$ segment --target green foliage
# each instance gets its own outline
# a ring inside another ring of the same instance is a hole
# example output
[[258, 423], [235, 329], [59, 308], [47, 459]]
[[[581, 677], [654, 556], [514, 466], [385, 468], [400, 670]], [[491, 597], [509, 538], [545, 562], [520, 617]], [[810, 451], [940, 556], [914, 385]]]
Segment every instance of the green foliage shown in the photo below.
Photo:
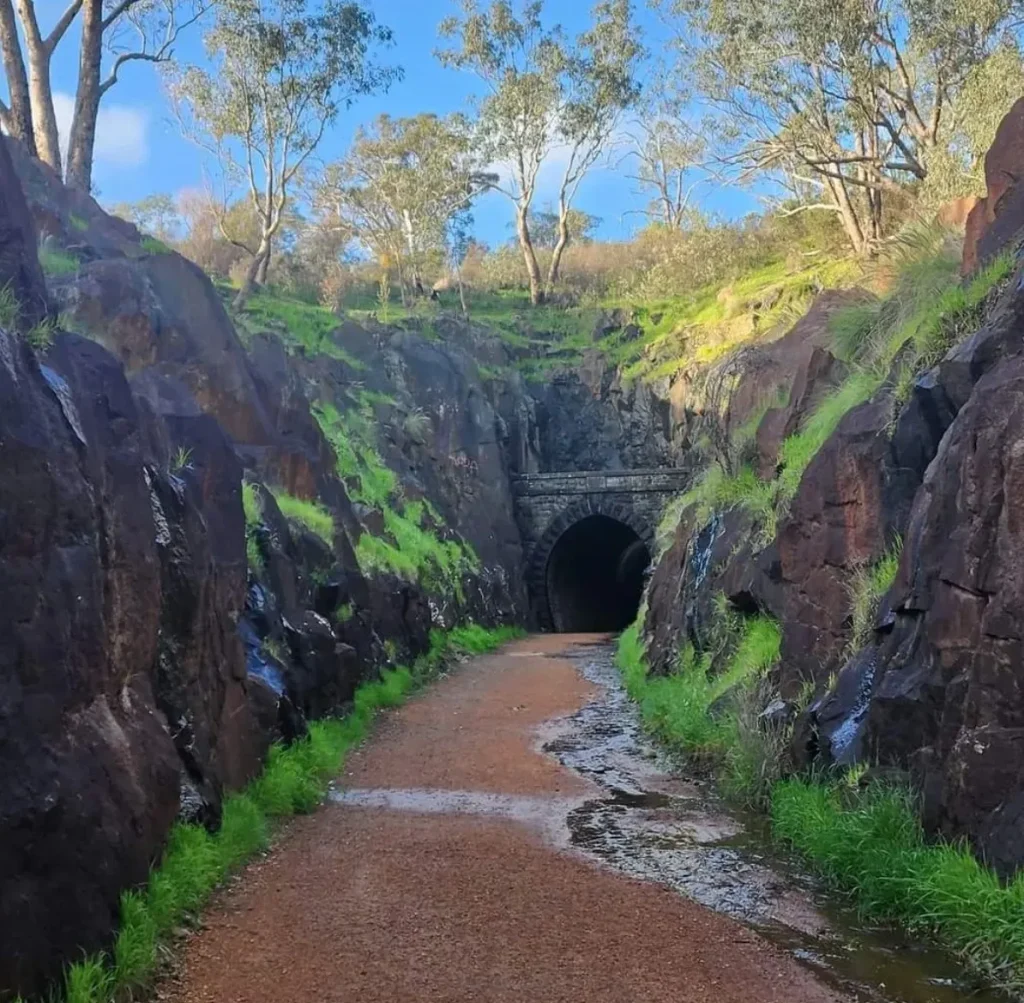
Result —
[[88, 230], [89, 226], [88, 221], [82, 217], [72, 212], [69, 217], [70, 225], [76, 230], [80, 232], [84, 232]]
[[501, 645], [524, 635], [523, 629], [508, 626], [495, 628], [487, 628], [475, 623], [470, 623], [454, 628], [447, 633], [446, 640], [452, 650], [465, 654], [478, 655], [491, 652]]
[[108, 1003], [112, 986], [112, 977], [101, 956], [97, 956], [85, 959], [70, 966], [66, 974], [64, 991], [66, 1003]]
[[248, 482], [242, 482], [242, 498], [245, 523], [246, 549], [247, 563], [252, 572], [257, 572], [263, 567], [264, 559], [259, 540], [259, 528], [262, 523], [262, 503], [255, 485]]
[[72, 964], [66, 971], [63, 998], [52, 1003], [104, 1003], [125, 998], [147, 986], [157, 966], [159, 943], [202, 909], [217, 886], [269, 843], [269, 819], [313, 810], [321, 802], [331, 778], [338, 774], [349, 750], [366, 738], [378, 711], [399, 705], [416, 686], [428, 680], [447, 657], [462, 652], [484, 653], [523, 633], [518, 628], [502, 627], [490, 629], [469, 623], [448, 633], [432, 631], [430, 650], [419, 658], [413, 670], [403, 667], [383, 671], [378, 680], [362, 683], [356, 691], [351, 712], [345, 718], [312, 721], [306, 737], [287, 746], [273, 746], [262, 774], [243, 791], [229, 796], [224, 800], [220, 830], [212, 834], [200, 825], [178, 823], [173, 826], [161, 864], [151, 872], [146, 889], [122, 893], [119, 927], [111, 958], [99, 953]]
[[446, 595], [462, 596], [462, 577], [480, 568], [479, 559], [470, 545], [458, 538], [443, 539], [444, 521], [436, 510], [426, 502], [404, 500], [396, 474], [387, 466], [376, 447], [376, 424], [373, 407], [380, 404], [391, 405], [391, 399], [381, 400], [364, 390], [357, 398], [356, 407], [342, 412], [327, 402], [314, 407], [314, 413], [337, 458], [337, 470], [353, 499], [381, 512], [385, 533], [379, 536], [364, 531], [357, 542], [356, 553], [362, 569], [390, 572]]
[[41, 245], [38, 252], [39, 260], [44, 272], [49, 276], [62, 276], [76, 274], [80, 264], [77, 258], [67, 252], [47, 246]]
[[113, 980], [116, 985], [134, 988], [144, 985], [152, 973], [155, 960], [158, 935], [157, 925], [150, 911], [143, 893], [135, 891], [124, 891], [120, 899], [120, 926], [113, 953]]
[[772, 801], [773, 830], [778, 838], [804, 854], [834, 887], [847, 893], [865, 916], [875, 920], [899, 922], [915, 933], [931, 936], [959, 954], [970, 966], [1010, 991], [1019, 992], [1024, 986], [1024, 875], [1002, 884], [996, 874], [979, 863], [967, 846], [926, 842], [917, 815], [917, 801], [905, 790], [877, 784], [862, 788], [850, 783], [819, 784], [792, 778], [775, 785]]
[[336, 333], [340, 325], [338, 317], [326, 308], [305, 302], [265, 288], [254, 293], [247, 299], [244, 309], [236, 313], [236, 319], [244, 330], [250, 333], [269, 331], [277, 333], [290, 351], [300, 350], [313, 355], [322, 355], [342, 361], [352, 368], [359, 370], [365, 369], [365, 365], [349, 353], [338, 343]]
[[5, 285], [0, 290], [0, 327], [9, 331], [16, 331], [20, 322], [21, 310], [20, 304], [10, 285]]
[[156, 255], [170, 254], [174, 251], [165, 242], [156, 237], [147, 234], [142, 236], [141, 244], [142, 249], [148, 253]]
[[[179, 473], [187, 468], [191, 467], [192, 456], [193, 450], [189, 448], [178, 446], [171, 458], [171, 470], [175, 473]], [[244, 490], [247, 485], [243, 485], [243, 505], [244, 503]]]
[[280, 491], [274, 491], [274, 497], [284, 518], [298, 522], [321, 539], [329, 548], [333, 548], [335, 529], [333, 517], [329, 511], [317, 502], [304, 500]]
[[804, 472], [809, 463], [833, 433], [844, 416], [855, 407], [869, 399], [882, 384], [882, 377], [872, 370], [864, 369], [855, 372], [838, 388], [826, 397], [815, 409], [798, 432], [786, 438], [780, 448], [779, 498], [784, 504], [789, 502], [795, 495]]
[[778, 660], [781, 637], [779, 626], [768, 617], [758, 616], [745, 620], [739, 628], [737, 642], [722, 671], [715, 675], [711, 674], [712, 660], [709, 653], [697, 654], [689, 643], [682, 650], [675, 672], [667, 676], [653, 677], [646, 672], [644, 656], [635, 625], [624, 632], [620, 639], [617, 658], [629, 697], [638, 703], [645, 727], [671, 748], [699, 759], [721, 759], [737, 741], [737, 722], [734, 703], [736, 694], [756, 682]]
[[32, 326], [24, 335], [26, 342], [37, 351], [44, 351], [52, 346], [53, 341], [57, 328], [57, 322], [50, 318], [45, 318]]
[[902, 540], [898, 538], [893, 545], [873, 564], [861, 566], [854, 570], [848, 587], [852, 622], [849, 650], [851, 654], [863, 647], [870, 639], [881, 600], [893, 585], [899, 566], [902, 548]]

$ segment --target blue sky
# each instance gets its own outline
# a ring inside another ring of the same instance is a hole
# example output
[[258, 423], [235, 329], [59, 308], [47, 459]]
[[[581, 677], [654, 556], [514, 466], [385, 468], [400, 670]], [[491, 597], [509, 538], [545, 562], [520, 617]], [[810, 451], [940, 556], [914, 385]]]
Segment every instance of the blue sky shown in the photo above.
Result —
[[[201, 152], [181, 137], [171, 117], [158, 72], [142, 63], [129, 66], [105, 100], [98, 129], [95, 177], [99, 200], [106, 204], [137, 200], [151, 193], [171, 193], [203, 186], [205, 164]], [[395, 117], [429, 111], [441, 114], [467, 109], [477, 85], [472, 74], [442, 68], [432, 53], [441, 44], [436, 29], [443, 17], [455, 12], [455, 0], [369, 0], [377, 19], [394, 31], [394, 45], [382, 54], [384, 61], [403, 67], [404, 77], [385, 94], [362, 98], [341, 117], [319, 152], [324, 161], [342, 156], [356, 128], [384, 111]], [[646, 202], [620, 168], [595, 169], [581, 187], [576, 205], [603, 220], [598, 235], [610, 239], [626, 237], [643, 223], [642, 217], [632, 213]], [[476, 237], [494, 245], [510, 238], [510, 203], [494, 192], [481, 200], [475, 210]], [[69, 120], [77, 72], [77, 39], [70, 33], [56, 53], [53, 70], [58, 112]], [[586, 27], [590, 4], [581, 0], [547, 0], [545, 18], [574, 34]], [[746, 192], [716, 191], [705, 197], [707, 207], [730, 217], [757, 209], [756, 203]], [[655, 54], [663, 51], [667, 30], [642, 1], [637, 12], [648, 48]], [[185, 61], [201, 59], [200, 31], [195, 30], [178, 45], [177, 56]], [[37, 1], [44, 32], [63, 6], [63, 0]], [[539, 192], [538, 209], [552, 196], [553, 170]]]

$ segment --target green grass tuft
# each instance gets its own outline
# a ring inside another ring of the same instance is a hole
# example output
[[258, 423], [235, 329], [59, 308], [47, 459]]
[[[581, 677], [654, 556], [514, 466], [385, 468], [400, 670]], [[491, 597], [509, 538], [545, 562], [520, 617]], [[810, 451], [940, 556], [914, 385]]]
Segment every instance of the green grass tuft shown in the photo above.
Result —
[[329, 548], [333, 548], [335, 529], [333, 517], [329, 511], [317, 502], [304, 500], [280, 491], [274, 491], [274, 497], [282, 514], [286, 519], [297, 521], [321, 539]]
[[899, 566], [902, 548], [902, 539], [897, 539], [889, 550], [873, 564], [862, 566], [854, 570], [848, 587], [851, 612], [851, 633], [848, 650], [851, 655], [867, 644], [870, 639], [881, 600], [893, 585]]
[[145, 897], [141, 892], [127, 891], [122, 894], [120, 902], [120, 927], [113, 951], [113, 980], [116, 985], [132, 988], [144, 985], [151, 975], [155, 964], [158, 938], [158, 929]]
[[39, 260], [45, 274], [49, 276], [62, 276], [76, 274], [79, 269], [80, 264], [77, 258], [66, 252], [48, 247], [40, 246], [38, 254]]
[[49, 317], [33, 325], [24, 335], [26, 341], [35, 351], [44, 351], [52, 346], [57, 327], [57, 322]]
[[21, 316], [21, 308], [13, 289], [8, 284], [0, 289], [0, 327], [11, 332], [17, 330]]
[[111, 972], [106, 966], [102, 955], [87, 958], [70, 966], [66, 973], [64, 989], [66, 1003], [108, 1003], [112, 992], [113, 980]]
[[644, 726], [672, 749], [700, 759], [720, 759], [736, 741], [736, 718], [734, 708], [729, 705], [739, 690], [755, 683], [778, 660], [781, 637], [779, 625], [768, 617], [758, 616], [743, 621], [732, 655], [721, 673], [712, 676], [710, 654], [698, 655], [688, 643], [680, 654], [676, 670], [671, 675], [655, 677], [648, 675], [637, 625], [630, 627], [620, 637], [617, 659], [628, 695], [638, 703]]
[[82, 217], [72, 212], [69, 217], [70, 226], [79, 232], [84, 232], [88, 230], [89, 226], [88, 221]]

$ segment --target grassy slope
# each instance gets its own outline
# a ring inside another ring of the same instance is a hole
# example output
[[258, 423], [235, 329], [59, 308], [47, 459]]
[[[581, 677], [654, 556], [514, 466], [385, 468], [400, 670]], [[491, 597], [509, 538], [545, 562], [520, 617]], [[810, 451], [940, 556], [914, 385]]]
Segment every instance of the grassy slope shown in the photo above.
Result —
[[340, 772], [347, 752], [367, 737], [377, 712], [401, 704], [412, 690], [433, 678], [453, 656], [488, 652], [522, 633], [514, 628], [489, 629], [471, 624], [446, 633], [433, 632], [430, 650], [412, 666], [383, 671], [379, 680], [359, 686], [349, 715], [311, 723], [308, 736], [288, 747], [277, 745], [272, 748], [263, 772], [243, 791], [230, 795], [224, 802], [221, 828], [213, 835], [201, 826], [178, 823], [172, 829], [164, 856], [144, 889], [126, 891], [122, 896], [119, 932], [111, 953], [94, 955], [70, 966], [65, 975], [62, 1003], [112, 1003], [148, 986], [157, 969], [160, 944], [173, 936], [176, 929], [194, 920], [216, 888], [250, 858], [270, 844], [274, 820], [314, 810], [321, 802], [330, 780]]

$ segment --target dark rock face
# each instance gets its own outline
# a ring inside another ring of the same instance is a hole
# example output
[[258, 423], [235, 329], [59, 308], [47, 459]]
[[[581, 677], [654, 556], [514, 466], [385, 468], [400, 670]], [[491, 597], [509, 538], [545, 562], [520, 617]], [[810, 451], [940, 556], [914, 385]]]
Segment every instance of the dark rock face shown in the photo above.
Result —
[[928, 822], [947, 835], [968, 834], [987, 860], [1005, 871], [1024, 864], [1024, 849], [1020, 840], [1020, 806], [1024, 799], [1024, 702], [1019, 671], [1023, 654], [1020, 623], [1024, 622], [1024, 558], [1019, 530], [1024, 491], [1024, 364], [1019, 358], [1004, 362], [982, 380], [946, 435], [914, 505], [899, 579], [890, 600], [896, 616], [891, 636], [882, 647], [880, 671], [868, 718], [867, 742], [882, 763], [914, 766], [923, 783]]
[[[0, 856], [0, 986], [27, 992], [40, 989], [43, 976], [55, 972], [63, 959], [100, 946], [114, 925], [121, 888], [143, 880], [178, 809], [179, 761], [155, 694], [161, 587], [157, 535], [144, 475], [138, 421], [130, 393], [117, 364], [100, 349], [75, 343], [57, 347], [64, 373], [39, 366], [15, 336], [2, 331], [0, 341], [0, 515], [0, 597], [5, 613], [0, 652], [0, 840], [5, 850]], [[76, 384], [86, 366], [102, 383], [83, 395]]]
[[35, 229], [10, 156], [9, 146], [18, 146], [0, 137], [0, 288], [7, 288], [19, 304], [21, 323], [28, 327], [43, 319], [48, 313], [46, 290], [42, 272], [38, 259]]
[[616, 470], [681, 465], [683, 453], [673, 434], [675, 426], [670, 403], [645, 383], [624, 383], [619, 372], [607, 366], [594, 352], [579, 370], [556, 373], [545, 386], [532, 385], [530, 389], [537, 401], [540, 465], [541, 471]]
[[986, 197], [978, 201], [967, 216], [962, 264], [962, 274], [968, 275], [1018, 239], [1024, 227], [1024, 191], [1019, 183], [1021, 165], [1024, 161], [1024, 98], [1017, 101], [1006, 114], [997, 129], [994, 141], [985, 158]]

